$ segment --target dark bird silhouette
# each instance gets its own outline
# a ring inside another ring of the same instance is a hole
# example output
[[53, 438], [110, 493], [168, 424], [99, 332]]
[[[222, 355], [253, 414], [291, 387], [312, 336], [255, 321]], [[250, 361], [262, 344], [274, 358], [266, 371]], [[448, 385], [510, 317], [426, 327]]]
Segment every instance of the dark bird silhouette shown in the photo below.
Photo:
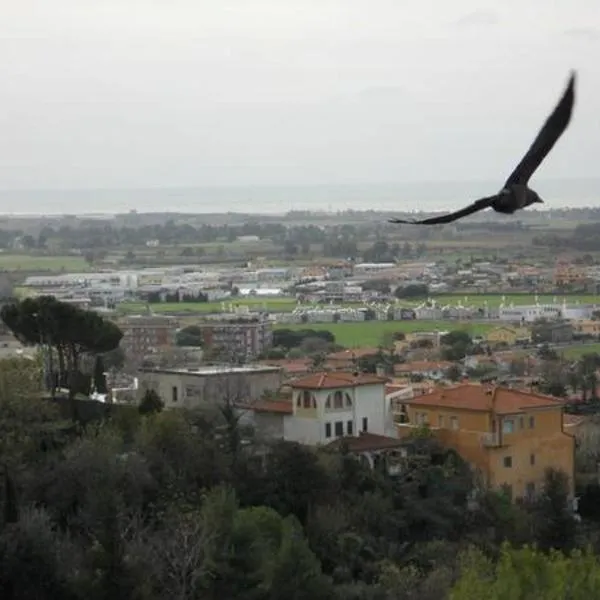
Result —
[[570, 122], [575, 98], [575, 87], [576, 73], [572, 71], [564, 93], [551, 115], [547, 119], [531, 146], [499, 192], [493, 196], [481, 198], [465, 208], [449, 214], [417, 221], [391, 219], [390, 223], [398, 223], [432, 225], [449, 223], [471, 214], [490, 207], [497, 212], [505, 214], [512, 214], [516, 211], [536, 203], [544, 203], [537, 193], [528, 187], [529, 180], [566, 129]]

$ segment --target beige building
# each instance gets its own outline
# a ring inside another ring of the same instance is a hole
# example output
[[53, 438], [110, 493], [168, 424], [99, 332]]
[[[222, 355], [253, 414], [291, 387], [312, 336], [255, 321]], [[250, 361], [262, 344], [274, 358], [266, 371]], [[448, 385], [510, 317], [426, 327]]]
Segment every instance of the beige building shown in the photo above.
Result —
[[158, 393], [167, 408], [201, 408], [210, 404], [233, 403], [252, 403], [258, 400], [267, 392], [277, 391], [282, 386], [283, 370], [278, 367], [259, 365], [250, 365], [237, 367], [227, 366], [205, 366], [187, 369], [182, 368], [164, 369], [142, 369], [139, 374], [139, 398], [149, 389]]

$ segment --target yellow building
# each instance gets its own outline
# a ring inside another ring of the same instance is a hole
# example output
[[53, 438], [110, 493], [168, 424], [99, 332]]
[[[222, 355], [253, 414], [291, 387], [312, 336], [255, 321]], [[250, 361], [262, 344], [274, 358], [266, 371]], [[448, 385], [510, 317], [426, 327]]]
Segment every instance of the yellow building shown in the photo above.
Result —
[[531, 339], [531, 331], [524, 327], [516, 328], [504, 326], [500, 326], [492, 329], [486, 334], [485, 339], [488, 344], [505, 344], [509, 346], [513, 346], [518, 342], [529, 342]]
[[574, 333], [585, 335], [600, 336], [600, 321], [588, 320], [573, 320], [571, 322], [573, 326]]
[[585, 269], [570, 263], [560, 263], [556, 265], [554, 272], [553, 282], [555, 286], [566, 286], [583, 283], [587, 278], [587, 274]]
[[427, 425], [442, 444], [455, 449], [463, 458], [475, 467], [484, 484], [494, 488], [504, 487], [513, 498], [534, 497], [542, 488], [547, 467], [558, 468], [568, 474], [571, 496], [574, 491], [574, 475], [575, 441], [573, 436], [564, 432], [562, 403], [550, 397], [508, 388], [474, 384], [465, 384], [450, 388], [438, 389], [431, 393], [411, 399], [406, 402], [407, 423], [397, 424], [400, 437], [408, 435], [414, 427]]

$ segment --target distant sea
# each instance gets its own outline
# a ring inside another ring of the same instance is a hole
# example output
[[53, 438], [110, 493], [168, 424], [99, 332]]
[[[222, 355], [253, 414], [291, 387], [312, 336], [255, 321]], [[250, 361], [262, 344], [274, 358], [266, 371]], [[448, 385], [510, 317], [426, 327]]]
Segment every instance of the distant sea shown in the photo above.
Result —
[[[273, 186], [174, 187], [157, 188], [54, 190], [0, 190], [0, 214], [24, 215], [43, 214], [102, 214], [123, 213], [132, 210], [143, 212], [218, 213], [234, 212], [264, 214], [282, 214], [290, 211], [335, 212], [348, 210], [403, 211], [432, 211], [453, 209], [497, 191], [502, 182], [473, 181], [469, 182], [440, 182], [373, 184]], [[532, 186], [546, 202], [545, 208], [579, 208], [600, 206], [600, 178], [565, 180], [542, 180], [534, 182]]]

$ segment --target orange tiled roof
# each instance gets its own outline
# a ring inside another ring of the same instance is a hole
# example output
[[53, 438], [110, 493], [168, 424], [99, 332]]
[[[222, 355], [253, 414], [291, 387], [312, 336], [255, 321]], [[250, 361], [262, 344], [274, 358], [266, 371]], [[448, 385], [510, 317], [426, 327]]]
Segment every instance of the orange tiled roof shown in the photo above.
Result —
[[265, 400], [263, 401], [258, 401], [252, 404], [240, 404], [239, 407], [248, 410], [252, 410], [256, 412], [286, 414], [293, 414], [293, 406], [291, 401], [280, 400], [278, 401], [274, 400], [274, 401]]
[[403, 363], [395, 365], [395, 371], [400, 372], [421, 372], [441, 369], [444, 370], [455, 364], [448, 361], [415, 361], [413, 362]]
[[417, 397], [412, 400], [413, 406], [429, 406], [448, 407], [476, 411], [494, 411], [499, 414], [512, 414], [535, 408], [561, 407], [563, 403], [549, 396], [498, 386], [490, 386], [475, 384], [463, 384], [458, 386], [434, 390], [432, 393]]
[[333, 389], [343, 387], [355, 387], [367, 385], [385, 384], [388, 379], [370, 374], [337, 371], [335, 372], [324, 372], [311, 375], [295, 380], [289, 383], [293, 388], [314, 390], [317, 389]]

